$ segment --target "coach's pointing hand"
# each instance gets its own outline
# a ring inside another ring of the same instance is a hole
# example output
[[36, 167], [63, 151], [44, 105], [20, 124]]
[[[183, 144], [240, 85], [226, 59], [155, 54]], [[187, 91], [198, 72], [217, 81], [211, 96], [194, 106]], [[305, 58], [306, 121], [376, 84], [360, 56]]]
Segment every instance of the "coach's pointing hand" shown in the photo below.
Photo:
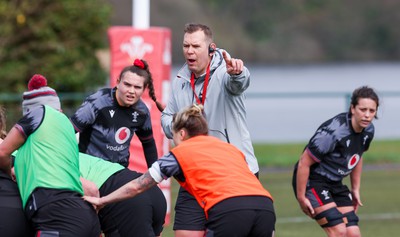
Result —
[[240, 59], [231, 58], [225, 51], [222, 52], [225, 63], [226, 61], [226, 65], [227, 73], [230, 75], [238, 75], [242, 73], [244, 65], [243, 61]]

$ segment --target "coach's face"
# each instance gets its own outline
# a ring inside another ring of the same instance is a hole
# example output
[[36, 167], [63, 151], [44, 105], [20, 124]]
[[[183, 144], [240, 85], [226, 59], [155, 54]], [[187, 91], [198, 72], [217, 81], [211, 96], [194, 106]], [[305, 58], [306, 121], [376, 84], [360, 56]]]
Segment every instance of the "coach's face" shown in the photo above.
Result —
[[193, 72], [196, 77], [198, 77], [205, 73], [207, 67], [211, 59], [211, 57], [208, 51], [210, 40], [207, 39], [203, 31], [200, 30], [192, 33], [185, 33], [183, 41], [183, 54], [185, 58], [187, 64], [191, 72]]

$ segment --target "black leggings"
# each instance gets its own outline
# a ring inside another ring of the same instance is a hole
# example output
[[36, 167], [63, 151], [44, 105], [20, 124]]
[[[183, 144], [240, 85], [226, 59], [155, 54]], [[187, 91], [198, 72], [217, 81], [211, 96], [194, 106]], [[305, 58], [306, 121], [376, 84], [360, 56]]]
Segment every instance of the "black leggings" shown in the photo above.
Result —
[[17, 184], [9, 178], [4, 177], [0, 177], [0, 230], [1, 236], [14, 237], [25, 237], [34, 236], [28, 221], [24, 214], [22, 208], [22, 204], [18, 189]]

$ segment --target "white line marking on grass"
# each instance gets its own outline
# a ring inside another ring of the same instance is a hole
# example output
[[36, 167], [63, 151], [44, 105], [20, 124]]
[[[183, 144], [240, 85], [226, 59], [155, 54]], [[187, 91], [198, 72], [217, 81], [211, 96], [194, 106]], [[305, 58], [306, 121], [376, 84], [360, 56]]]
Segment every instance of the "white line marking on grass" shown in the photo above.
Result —
[[[380, 213], [378, 214], [363, 214], [359, 215], [361, 221], [364, 220], [385, 220], [396, 219], [400, 219], [400, 213]], [[306, 216], [303, 217], [295, 217], [277, 218], [277, 224], [300, 223], [302, 223], [312, 221], [312, 219]]]

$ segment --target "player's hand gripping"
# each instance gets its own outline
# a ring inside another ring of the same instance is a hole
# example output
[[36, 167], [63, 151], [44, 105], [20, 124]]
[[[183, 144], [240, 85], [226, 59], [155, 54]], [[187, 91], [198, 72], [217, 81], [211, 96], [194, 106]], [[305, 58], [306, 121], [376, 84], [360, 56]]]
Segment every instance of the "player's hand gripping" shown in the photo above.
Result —
[[299, 198], [298, 201], [301, 208], [304, 213], [310, 217], [313, 218], [315, 214], [315, 212], [311, 204], [311, 203], [308, 198], [304, 197], [305, 198]]
[[98, 211], [106, 205], [102, 204], [101, 199], [102, 198], [90, 196], [83, 196], [83, 199], [88, 202], [92, 204], [95, 208], [97, 212]]
[[226, 65], [227, 73], [230, 75], [237, 75], [242, 73], [244, 65], [243, 61], [240, 59], [231, 58], [225, 51], [222, 52], [225, 63], [226, 61]]
[[360, 199], [360, 195], [359, 191], [353, 191], [351, 192], [352, 196], [352, 201], [355, 212], [357, 212], [359, 207], [363, 205]]

